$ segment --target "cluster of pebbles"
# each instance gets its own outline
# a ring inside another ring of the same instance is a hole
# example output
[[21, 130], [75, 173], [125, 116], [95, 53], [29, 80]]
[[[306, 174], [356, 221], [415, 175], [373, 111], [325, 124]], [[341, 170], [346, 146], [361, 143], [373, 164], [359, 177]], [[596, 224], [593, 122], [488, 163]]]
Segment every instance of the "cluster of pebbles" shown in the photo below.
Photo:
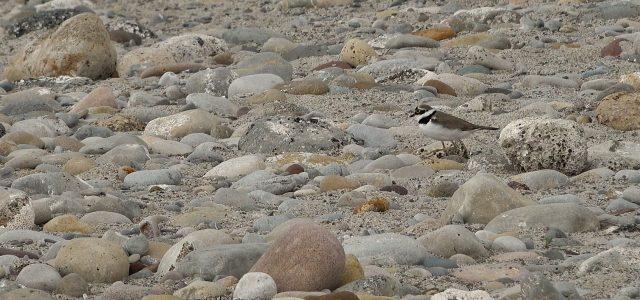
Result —
[[[464, 0], [442, 1], [420, 0], [183, 0], [5, 0], [0, 3], [0, 260], [0, 299], [350, 299], [371, 300], [394, 299], [640, 299], [640, 71], [640, 2], [609, 0]], [[410, 114], [419, 102], [481, 125], [499, 127], [499, 131], [479, 132], [442, 150], [440, 142], [423, 137]]]

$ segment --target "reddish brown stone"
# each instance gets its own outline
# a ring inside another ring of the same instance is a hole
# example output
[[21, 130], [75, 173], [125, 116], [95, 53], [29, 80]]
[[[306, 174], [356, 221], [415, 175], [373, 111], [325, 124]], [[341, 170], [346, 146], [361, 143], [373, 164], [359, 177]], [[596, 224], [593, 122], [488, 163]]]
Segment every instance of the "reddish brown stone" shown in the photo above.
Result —
[[330, 62], [322, 64], [314, 68], [313, 71], [321, 70], [327, 68], [333, 67], [337, 67], [343, 69], [353, 69], [353, 66], [350, 64], [346, 62], [342, 61], [330, 61]]
[[355, 294], [351, 292], [345, 291], [341, 291], [343, 292], [337, 292], [319, 296], [307, 296], [303, 299], [305, 300], [359, 300], [359, 297]]
[[408, 190], [405, 188], [399, 185], [394, 184], [392, 185], [385, 186], [380, 189], [381, 191], [394, 192], [397, 194], [402, 195], [406, 195], [408, 194]]
[[424, 83], [425, 86], [431, 86], [435, 88], [439, 94], [445, 94], [453, 96], [457, 96], [457, 95], [454, 89], [448, 85], [441, 81], [432, 79], [433, 80], [429, 80]]
[[129, 265], [129, 274], [131, 275], [136, 273], [148, 267], [140, 262], [134, 262]]
[[618, 57], [622, 54], [622, 49], [619, 42], [626, 41], [625, 39], [616, 39], [604, 47], [602, 49], [600, 55], [601, 57], [605, 57], [609, 56]]
[[299, 174], [303, 172], [304, 172], [304, 167], [298, 164], [292, 164], [286, 168], [286, 171], [290, 174]]

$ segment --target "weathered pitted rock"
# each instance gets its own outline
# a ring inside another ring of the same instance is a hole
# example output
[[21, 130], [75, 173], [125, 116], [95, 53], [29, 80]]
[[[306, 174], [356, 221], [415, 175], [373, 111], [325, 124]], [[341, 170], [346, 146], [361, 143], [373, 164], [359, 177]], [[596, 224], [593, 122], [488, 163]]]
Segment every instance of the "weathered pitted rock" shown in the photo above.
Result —
[[497, 233], [515, 230], [520, 227], [526, 228], [539, 226], [554, 227], [569, 233], [574, 232], [591, 231], [599, 229], [599, 223], [598, 219], [594, 213], [584, 206], [573, 203], [555, 203], [557, 204], [535, 205], [518, 208], [503, 213], [497, 216], [486, 225], [485, 230], [491, 231]]
[[131, 41], [133, 41], [136, 45], [140, 45], [143, 39], [150, 38], [155, 38], [156, 34], [149, 29], [137, 23], [137, 22], [120, 17], [113, 17], [105, 24], [110, 36], [111, 40], [118, 43], [125, 43]]
[[455, 219], [461, 218], [465, 223], [477, 223], [486, 224], [496, 216], [503, 212], [519, 207], [536, 204], [536, 202], [522, 195], [508, 186], [495, 176], [487, 173], [480, 173], [470, 179], [455, 192], [449, 201], [446, 209], [441, 218], [446, 224]]
[[87, 12], [91, 12], [87, 9], [82, 7], [67, 9], [59, 9], [39, 11], [30, 16], [10, 25], [6, 30], [16, 37], [19, 37], [33, 31], [43, 29], [53, 28], [61, 24], [66, 20], [76, 15]]
[[285, 119], [269, 119], [255, 122], [249, 129], [246, 135], [240, 139], [238, 146], [241, 150], [253, 153], [275, 154], [285, 152], [308, 152], [331, 151], [335, 150], [345, 143], [344, 133], [328, 124], [320, 122], [315, 123], [295, 118], [289, 118]]
[[73, 17], [64, 22], [51, 36], [28, 46], [12, 60], [11, 64], [5, 69], [5, 76], [12, 81], [43, 76], [60, 76], [65, 75], [86, 77], [94, 79], [103, 79], [112, 76], [116, 71], [116, 52], [111, 43], [108, 33], [99, 17], [91, 13], [85, 13]]
[[35, 216], [34, 210], [30, 203], [30, 199], [24, 192], [14, 189], [2, 188], [0, 191], [0, 224], [5, 224], [6, 227], [10, 229], [30, 229], [34, 228]]
[[587, 151], [585, 133], [578, 124], [570, 120], [558, 119], [544, 119], [526, 118], [510, 122], [501, 132], [499, 142], [502, 148], [504, 148], [508, 158], [515, 166], [525, 171], [531, 171], [543, 169], [552, 169], [567, 174], [578, 174], [587, 166]]
[[384, 79], [410, 72], [421, 70], [434, 70], [440, 62], [437, 58], [429, 57], [421, 57], [417, 58], [397, 58], [373, 62], [359, 69], [358, 72], [366, 73], [378, 79]]

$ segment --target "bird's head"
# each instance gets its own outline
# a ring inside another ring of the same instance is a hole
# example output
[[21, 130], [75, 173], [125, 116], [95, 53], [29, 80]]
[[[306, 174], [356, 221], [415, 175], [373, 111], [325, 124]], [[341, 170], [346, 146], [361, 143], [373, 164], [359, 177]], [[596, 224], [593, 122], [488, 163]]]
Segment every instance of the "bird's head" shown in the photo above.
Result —
[[415, 109], [411, 117], [423, 115], [425, 113], [433, 109], [432, 108], [432, 107], [425, 103], [420, 103]]

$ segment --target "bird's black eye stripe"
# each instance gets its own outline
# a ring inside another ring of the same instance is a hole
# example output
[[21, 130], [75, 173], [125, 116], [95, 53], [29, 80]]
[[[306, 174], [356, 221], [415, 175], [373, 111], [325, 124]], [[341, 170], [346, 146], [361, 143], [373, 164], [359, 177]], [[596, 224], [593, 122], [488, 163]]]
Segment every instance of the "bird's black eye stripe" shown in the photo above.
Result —
[[435, 114], [435, 110], [434, 112], [429, 114], [425, 116], [420, 119], [419, 119], [418, 123], [421, 124], [427, 124], [432, 118]]

